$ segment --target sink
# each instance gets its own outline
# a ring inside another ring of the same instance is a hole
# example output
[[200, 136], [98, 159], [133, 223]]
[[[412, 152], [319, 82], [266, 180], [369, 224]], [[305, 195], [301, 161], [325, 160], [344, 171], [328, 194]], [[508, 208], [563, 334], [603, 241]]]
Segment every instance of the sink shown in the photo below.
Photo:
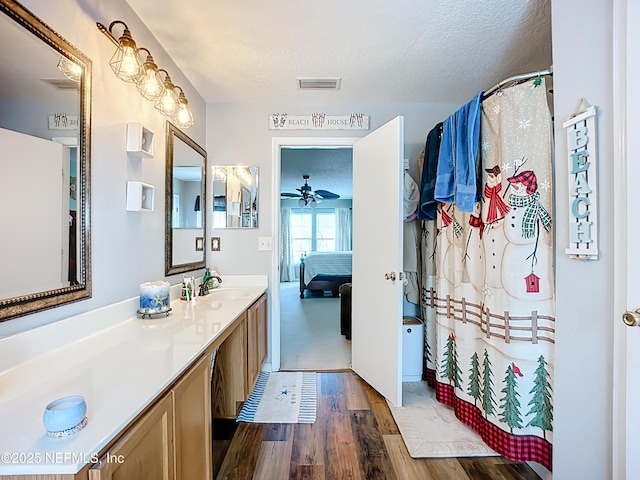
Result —
[[252, 295], [250, 291], [244, 288], [234, 288], [230, 287], [228, 288], [220, 287], [209, 291], [209, 295], [214, 299], [219, 300], [233, 300], [247, 298], [251, 297]]

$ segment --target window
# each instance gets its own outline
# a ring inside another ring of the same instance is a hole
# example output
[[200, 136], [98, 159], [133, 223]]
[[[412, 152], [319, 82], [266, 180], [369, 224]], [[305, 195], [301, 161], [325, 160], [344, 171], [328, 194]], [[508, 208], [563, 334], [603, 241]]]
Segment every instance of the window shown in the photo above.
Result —
[[310, 213], [297, 213], [291, 212], [290, 224], [293, 250], [293, 257], [295, 262], [298, 263], [300, 258], [306, 253], [312, 251], [312, 217]]
[[316, 226], [315, 233], [316, 247], [315, 251], [335, 251], [335, 239], [336, 229], [335, 212], [329, 213], [317, 213], [315, 225]]
[[306, 211], [301, 209], [297, 211], [292, 209], [291, 218], [291, 233], [293, 248], [293, 256], [296, 262], [305, 254], [314, 251], [335, 251], [335, 245], [336, 223], [334, 209]]

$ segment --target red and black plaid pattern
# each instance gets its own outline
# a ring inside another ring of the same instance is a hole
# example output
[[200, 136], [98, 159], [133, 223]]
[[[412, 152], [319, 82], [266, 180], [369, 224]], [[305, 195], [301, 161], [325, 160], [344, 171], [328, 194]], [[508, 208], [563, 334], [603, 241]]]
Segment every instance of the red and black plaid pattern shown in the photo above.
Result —
[[552, 444], [545, 439], [532, 435], [516, 435], [505, 431], [483, 417], [482, 412], [478, 407], [455, 396], [453, 386], [437, 382], [435, 378], [435, 371], [430, 369], [427, 373], [427, 385], [432, 386], [429, 382], [430, 378], [435, 385], [436, 393], [436, 399], [440, 402], [453, 408], [456, 416], [460, 421], [478, 433], [486, 444], [499, 454], [508, 459], [515, 461], [536, 461], [552, 472]]
[[522, 183], [526, 188], [528, 195], [531, 195], [537, 191], [537, 179], [533, 171], [527, 170], [515, 176], [508, 178], [509, 183]]

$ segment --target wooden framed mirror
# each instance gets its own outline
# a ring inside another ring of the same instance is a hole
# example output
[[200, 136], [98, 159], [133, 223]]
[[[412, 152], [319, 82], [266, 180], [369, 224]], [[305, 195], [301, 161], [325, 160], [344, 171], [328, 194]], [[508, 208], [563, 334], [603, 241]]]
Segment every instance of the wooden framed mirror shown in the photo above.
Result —
[[0, 77], [3, 87], [0, 91], [0, 142], [3, 147], [3, 157], [0, 161], [0, 177], [4, 185], [0, 189], [0, 218], [4, 228], [0, 240], [0, 263], [3, 271], [0, 280], [0, 322], [91, 297], [90, 224], [90, 144], [91, 60], [19, 3], [11, 0], [0, 0], [0, 43], [4, 46], [0, 52]]
[[206, 230], [206, 201], [205, 196], [206, 174], [206, 151], [168, 120], [166, 126], [166, 180], [165, 271], [165, 275], [170, 275], [205, 268], [205, 250], [198, 248], [200, 244], [197, 239], [204, 239]]

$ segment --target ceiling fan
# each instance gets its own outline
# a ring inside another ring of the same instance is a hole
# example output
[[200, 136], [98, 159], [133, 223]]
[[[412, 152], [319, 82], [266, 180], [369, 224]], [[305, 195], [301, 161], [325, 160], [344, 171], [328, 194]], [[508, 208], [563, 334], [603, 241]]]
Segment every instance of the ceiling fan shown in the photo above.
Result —
[[308, 183], [309, 175], [303, 175], [304, 185], [296, 189], [300, 193], [281, 193], [281, 197], [294, 198], [299, 198], [298, 204], [301, 207], [309, 206], [314, 209], [319, 202], [325, 199], [337, 199], [341, 196], [326, 190], [312, 190], [312, 187]]

